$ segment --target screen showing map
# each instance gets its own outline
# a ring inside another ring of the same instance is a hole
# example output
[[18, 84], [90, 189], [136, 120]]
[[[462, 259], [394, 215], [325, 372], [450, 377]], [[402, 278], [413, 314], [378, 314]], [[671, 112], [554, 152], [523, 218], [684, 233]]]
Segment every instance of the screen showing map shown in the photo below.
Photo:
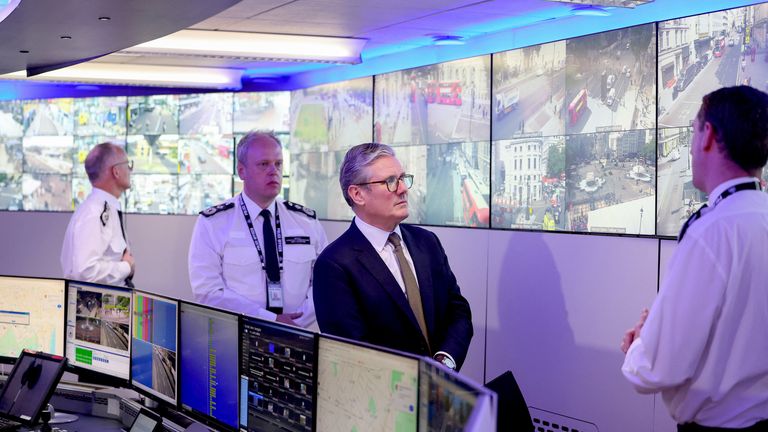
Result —
[[65, 296], [65, 280], [0, 276], [0, 357], [10, 357], [17, 358], [24, 348], [64, 356]]
[[392, 353], [324, 337], [320, 337], [318, 351], [317, 420], [317, 430], [349, 431], [358, 430], [398, 431], [404, 432], [417, 430], [417, 403], [419, 364], [418, 358]]

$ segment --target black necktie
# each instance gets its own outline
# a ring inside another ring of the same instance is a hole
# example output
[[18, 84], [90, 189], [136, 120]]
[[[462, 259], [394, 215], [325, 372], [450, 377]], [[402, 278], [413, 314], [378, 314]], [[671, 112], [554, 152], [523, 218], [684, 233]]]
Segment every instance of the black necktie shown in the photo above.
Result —
[[[117, 211], [118, 215], [118, 219], [120, 224], [122, 235], [127, 245], [127, 240], [125, 235], [125, 231], [123, 223], [123, 215], [122, 211], [118, 209]], [[125, 279], [125, 283], [126, 287], [133, 288], [134, 288], [134, 285], [132, 281], [132, 274]]]
[[270, 212], [268, 209], [264, 209], [259, 213], [263, 218], [263, 235], [266, 271], [269, 280], [273, 282], [280, 282], [280, 272], [277, 255], [275, 235], [271, 223], [270, 216]]

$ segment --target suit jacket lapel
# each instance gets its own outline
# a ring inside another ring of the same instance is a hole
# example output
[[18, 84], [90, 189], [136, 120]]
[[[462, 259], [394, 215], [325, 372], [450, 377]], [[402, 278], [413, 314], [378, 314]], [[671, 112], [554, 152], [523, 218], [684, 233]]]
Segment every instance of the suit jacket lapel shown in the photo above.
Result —
[[360, 263], [390, 296], [400, 308], [408, 317], [414, 327], [418, 330], [419, 326], [417, 321], [408, 301], [401, 288], [387, 266], [365, 236], [362, 234], [353, 221], [348, 230], [350, 237], [351, 247], [359, 252], [357, 258]]
[[400, 225], [402, 236], [415, 267], [417, 280], [418, 281], [424, 315], [428, 331], [430, 335], [433, 333], [435, 316], [434, 315], [434, 308], [432, 282], [429, 261], [429, 255], [430, 251], [423, 249], [423, 245], [418, 242], [414, 237], [408, 226]]

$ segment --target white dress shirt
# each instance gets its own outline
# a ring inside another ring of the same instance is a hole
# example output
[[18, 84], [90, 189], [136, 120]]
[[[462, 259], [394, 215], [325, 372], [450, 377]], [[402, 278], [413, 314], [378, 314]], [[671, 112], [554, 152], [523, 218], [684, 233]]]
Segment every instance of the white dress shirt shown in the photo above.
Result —
[[121, 260], [127, 244], [123, 235], [117, 211], [121, 208], [120, 202], [114, 195], [94, 187], [88, 197], [81, 203], [72, 216], [65, 234], [60, 259], [64, 277], [70, 279], [115, 285], [124, 285], [126, 277], [131, 273], [130, 264]]
[[[693, 422], [706, 426], [734, 428], [746, 427], [768, 417], [768, 260], [768, 194], [755, 190], [745, 190], [733, 194], [722, 200], [691, 225], [670, 261], [667, 274], [638, 338], [630, 346], [622, 368], [625, 377], [641, 392], [660, 392], [673, 418], [679, 423]], [[736, 184], [757, 179], [741, 178], [722, 183], [710, 195], [710, 207], [724, 190]]]
[[[189, 277], [195, 301], [269, 320], [275, 320], [277, 316], [266, 308], [266, 275], [241, 209], [238, 197], [242, 196], [249, 213], [261, 248], [264, 254], [263, 224], [264, 218], [259, 215], [262, 209], [244, 194], [240, 194], [226, 201], [223, 205], [234, 204], [231, 208], [219, 211], [209, 216], [200, 215], [194, 228], [189, 249], [188, 262]], [[302, 316], [294, 321], [297, 325], [317, 331], [312, 292], [312, 271], [316, 258], [327, 244], [326, 234], [318, 221], [304, 213], [288, 209], [285, 202], [278, 198], [268, 206], [271, 214], [270, 219], [274, 229], [276, 207], [279, 213], [283, 240], [283, 270], [281, 274], [281, 284], [283, 291], [284, 313], [303, 312]], [[291, 241], [296, 240], [307, 240], [305, 244]]]

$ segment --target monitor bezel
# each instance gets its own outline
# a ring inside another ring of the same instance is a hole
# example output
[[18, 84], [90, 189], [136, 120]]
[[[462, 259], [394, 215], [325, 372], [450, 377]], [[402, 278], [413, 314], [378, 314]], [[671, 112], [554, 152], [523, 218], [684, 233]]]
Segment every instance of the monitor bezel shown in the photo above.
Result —
[[[63, 353], [60, 354], [56, 353], [48, 353], [54, 355], [60, 355], [66, 358], [66, 352], [67, 348], [66, 339], [67, 321], [68, 317], [66, 304], [68, 297], [68, 287], [66, 282], [67, 280], [63, 278], [41, 277], [17, 275], [1, 274], [0, 278], [37, 279], [35, 280], [61, 281], [64, 285], [64, 297], [62, 305], [64, 311], [63, 332], [59, 334], [62, 339], [62, 345]], [[15, 364], [18, 357], [0, 355], [0, 364]]]
[[[147, 390], [141, 383], [141, 386], [134, 381], [132, 362], [133, 364], [133, 356], [134, 344], [132, 339], [131, 346], [131, 355], [129, 379], [129, 386], [142, 395], [165, 406], [171, 407], [175, 409], [178, 407], [179, 399], [179, 372], [178, 368], [179, 364], [179, 341], [180, 337], [179, 330], [179, 307], [180, 300], [160, 294], [142, 290], [133, 289], [132, 308], [135, 307], [135, 295], [143, 295], [176, 304], [176, 384], [175, 398], [171, 401], [165, 396], [154, 390]], [[131, 325], [131, 338], [135, 333], [135, 329]], [[134, 319], [132, 309], [132, 318]]]
[[[312, 401], [312, 407], [311, 409], [312, 419], [310, 427], [312, 431], [316, 430], [317, 404], [317, 385], [319, 334], [310, 330], [298, 327], [258, 318], [246, 315], [241, 315], [239, 330], [239, 347], [238, 376], [239, 380], [238, 385], [238, 398], [242, 391], [241, 385], [245, 370], [244, 355], [244, 346], [242, 338], [246, 324], [250, 324], [258, 326], [264, 326], [269, 328], [312, 337], [313, 354], [312, 365], [312, 380], [313, 390], [311, 395]], [[240, 412], [238, 418], [238, 426], [243, 427], [239, 420], [244, 409], [246, 412], [246, 420], [248, 407], [246, 403], [246, 406], [239, 405]], [[248, 429], [247, 423], [244, 428]]]
[[[21, 363], [21, 359], [25, 357], [31, 357], [49, 362], [54, 362], [57, 366], [55, 382], [48, 390], [46, 395], [42, 400], [41, 404], [35, 409], [34, 415], [27, 419], [6, 413], [0, 413], [0, 417], [12, 420], [26, 426], [34, 426], [40, 418], [41, 414], [47, 406], [50, 400], [57, 388], [66, 367], [67, 361], [66, 357], [47, 353], [40, 351], [36, 351], [24, 349], [20, 354], [12, 370], [5, 381], [7, 384], [18, 372], [17, 368]], [[4, 386], [0, 393], [0, 400], [2, 398], [8, 386]]]
[[[239, 430], [240, 406], [240, 365], [241, 347], [240, 340], [242, 315], [235, 312], [202, 304], [183, 300], [179, 300], [179, 322], [178, 367], [179, 371], [178, 380], [178, 406], [181, 411], [198, 421], [217, 430], [232, 432]], [[184, 305], [230, 315], [236, 318], [237, 344], [237, 373], [235, 386], [236, 388], [236, 420], [237, 426], [233, 427], [207, 414], [198, 411], [190, 407], [186, 407], [182, 401], [182, 390], [185, 381], [180, 378], [181, 366], [181, 353], [183, 349], [183, 345], [181, 335], [181, 309]]]
[[66, 338], [66, 329], [69, 316], [67, 306], [67, 320], [65, 320], [65, 356], [68, 360], [67, 372], [71, 372], [79, 376], [79, 382], [108, 385], [114, 387], [126, 387], [130, 385], [130, 360], [132, 352], [133, 324], [133, 289], [127, 287], [66, 279], [67, 302], [71, 291], [70, 284], [82, 285], [89, 287], [119, 290], [130, 294], [131, 303], [129, 309], [129, 330], [128, 369], [128, 374], [127, 378], [123, 378], [77, 364], [69, 359], [67, 355], [69, 344]]
[[[326, 339], [366, 348], [385, 353], [407, 358], [416, 361], [417, 371], [416, 395], [415, 412], [417, 430], [419, 421], [420, 409], [419, 405], [420, 399], [420, 374], [421, 368], [420, 363], [423, 358], [427, 358], [412, 353], [401, 351], [391, 348], [380, 346], [365, 342], [325, 333], [319, 333], [317, 338], [316, 347], [317, 345], [315, 368], [319, 368], [320, 343], [322, 339]], [[317, 392], [319, 389], [317, 385], [318, 375], [317, 370], [315, 373], [315, 410], [317, 411]], [[317, 421], [318, 417], [315, 411], [313, 423], [313, 430], [317, 430]]]

